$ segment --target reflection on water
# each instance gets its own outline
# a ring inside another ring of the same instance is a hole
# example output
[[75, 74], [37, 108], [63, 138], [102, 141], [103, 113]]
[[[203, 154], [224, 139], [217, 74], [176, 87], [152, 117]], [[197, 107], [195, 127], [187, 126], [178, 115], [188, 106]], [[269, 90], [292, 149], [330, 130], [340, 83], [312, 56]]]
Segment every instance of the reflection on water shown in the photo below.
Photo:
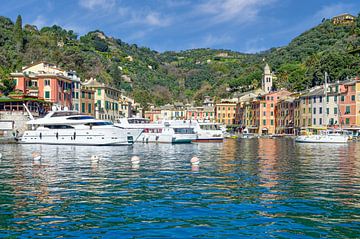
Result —
[[[171, 237], [177, 238], [192, 237], [206, 238], [213, 237], [245, 237], [324, 238], [358, 237], [360, 229], [360, 143], [333, 145], [296, 144], [290, 139], [244, 139], [238, 140], [227, 140], [223, 143], [209, 143], [185, 145], [151, 144], [139, 144], [132, 147], [94, 147], [19, 145], [0, 145], [0, 151], [3, 155], [0, 164], [0, 235], [28, 237], [46, 236], [51, 237], [95, 237], [148, 238]], [[34, 164], [31, 153], [35, 151], [42, 155], [41, 164]], [[191, 165], [190, 160], [194, 155], [200, 158], [199, 166]], [[141, 161], [137, 164], [131, 163], [132, 156], [138, 156]]]

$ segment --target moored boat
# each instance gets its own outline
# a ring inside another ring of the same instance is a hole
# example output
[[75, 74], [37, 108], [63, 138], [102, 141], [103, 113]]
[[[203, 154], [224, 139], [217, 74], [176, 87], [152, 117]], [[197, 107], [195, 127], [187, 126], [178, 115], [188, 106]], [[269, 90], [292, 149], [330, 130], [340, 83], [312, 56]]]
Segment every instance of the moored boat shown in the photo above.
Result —
[[117, 127], [125, 129], [139, 129], [143, 130], [143, 132], [136, 142], [151, 143], [190, 143], [197, 138], [193, 128], [187, 124], [178, 122], [174, 120], [157, 122], [151, 122], [147, 119], [143, 118], [120, 118], [114, 125]]
[[62, 111], [56, 111], [54, 110], [50, 112], [43, 118], [33, 119], [26, 123], [32, 128], [24, 132], [19, 141], [19, 143], [28, 144], [45, 144], [68, 145], [132, 145], [136, 139], [140, 136], [142, 130], [138, 129], [128, 130], [118, 128], [108, 121], [98, 120], [91, 116], [83, 115], [76, 111], [70, 111], [66, 110]]
[[349, 141], [349, 137], [347, 134], [340, 130], [320, 130], [316, 133], [314, 133], [307, 131], [305, 131], [300, 135], [295, 138], [295, 142], [302, 143], [346, 143]]
[[222, 125], [219, 123], [204, 122], [200, 122], [194, 121], [195, 122], [191, 124], [195, 126], [194, 127], [195, 132], [197, 135], [197, 139], [193, 141], [196, 142], [222, 142], [224, 138], [223, 132], [221, 128]]

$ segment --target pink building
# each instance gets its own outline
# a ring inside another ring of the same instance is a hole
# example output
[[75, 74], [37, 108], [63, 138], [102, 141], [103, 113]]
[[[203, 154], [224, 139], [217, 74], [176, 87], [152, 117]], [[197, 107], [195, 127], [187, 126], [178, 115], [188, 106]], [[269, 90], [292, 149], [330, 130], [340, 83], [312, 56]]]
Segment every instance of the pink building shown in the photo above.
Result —
[[276, 105], [278, 101], [287, 97], [291, 95], [291, 92], [290, 92], [286, 90], [281, 90], [277, 91], [271, 92], [261, 96], [260, 105], [260, 109], [259, 107], [260, 112], [259, 133], [260, 134], [275, 134], [276, 130]]
[[66, 76], [66, 72], [62, 69], [58, 68], [54, 65], [45, 62], [41, 62], [23, 68], [21, 73], [11, 73], [11, 75], [16, 81], [16, 90], [22, 91], [26, 97], [32, 97], [49, 102], [61, 107], [66, 107], [71, 108], [72, 100], [72, 79]]
[[356, 114], [357, 116], [356, 107], [356, 80], [352, 80], [340, 85], [340, 97], [339, 104], [340, 124], [343, 128], [347, 128], [356, 127]]

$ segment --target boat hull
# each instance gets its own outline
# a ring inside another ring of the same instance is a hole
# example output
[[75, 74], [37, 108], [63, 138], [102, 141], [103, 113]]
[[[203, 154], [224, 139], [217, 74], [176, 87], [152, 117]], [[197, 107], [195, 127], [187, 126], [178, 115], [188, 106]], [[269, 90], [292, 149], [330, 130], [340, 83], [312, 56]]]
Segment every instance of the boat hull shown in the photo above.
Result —
[[206, 139], [206, 138], [201, 139], [197, 138], [199, 139], [193, 140], [193, 142], [204, 143], [210, 143], [215, 142], [213, 143], [218, 142], [223, 142], [223, 138], [210, 138]]
[[108, 146], [112, 145], [121, 146], [132, 145], [135, 141], [131, 132], [123, 130], [112, 128], [113, 129], [105, 128], [107, 129], [85, 130], [69, 130], [65, 129], [61, 130], [43, 130], [25, 131], [21, 138], [20, 137], [19, 143], [24, 144], [37, 144], [60, 145], [73, 145], [96, 146]]
[[348, 138], [349, 137], [340, 135], [341, 136], [327, 136], [317, 135], [314, 135], [310, 136], [299, 136], [295, 138], [295, 142], [300, 143], [346, 143], [348, 142]]

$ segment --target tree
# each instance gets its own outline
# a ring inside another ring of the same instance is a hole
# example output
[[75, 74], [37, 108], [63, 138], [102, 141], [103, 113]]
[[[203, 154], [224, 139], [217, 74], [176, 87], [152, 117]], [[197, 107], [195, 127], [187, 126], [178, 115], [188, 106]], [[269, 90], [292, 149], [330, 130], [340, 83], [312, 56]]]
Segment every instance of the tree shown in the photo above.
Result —
[[18, 51], [21, 51], [23, 49], [23, 45], [24, 41], [22, 27], [22, 19], [21, 15], [18, 15], [16, 22], [14, 26], [14, 36], [16, 44], [16, 47]]
[[14, 90], [15, 86], [15, 81], [9, 77], [9, 71], [4, 69], [1, 66], [0, 69], [0, 91], [6, 96], [11, 92]]

